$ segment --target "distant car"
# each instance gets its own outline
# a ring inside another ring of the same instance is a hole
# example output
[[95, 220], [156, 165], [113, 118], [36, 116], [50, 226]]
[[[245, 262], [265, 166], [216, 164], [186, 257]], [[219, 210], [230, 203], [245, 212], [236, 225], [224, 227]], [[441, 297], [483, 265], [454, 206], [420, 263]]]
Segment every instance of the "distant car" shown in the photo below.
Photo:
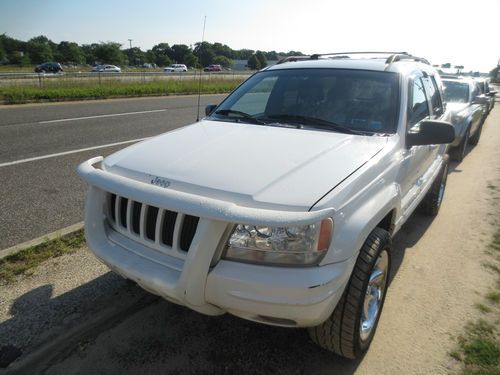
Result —
[[494, 106], [495, 102], [495, 96], [497, 92], [491, 87], [490, 88], [489, 82], [487, 79], [483, 78], [475, 78], [475, 80], [479, 85], [482, 94], [485, 95], [488, 102], [488, 108], [487, 113], [489, 113]]
[[44, 63], [37, 66], [34, 69], [36, 73], [56, 73], [63, 72], [63, 68], [60, 63], [50, 62], [46, 63]]
[[204, 68], [204, 71], [207, 72], [215, 72], [222, 71], [222, 66], [218, 64], [212, 64]]
[[164, 71], [167, 72], [187, 72], [188, 69], [187, 68], [185, 64], [172, 64], [169, 66], [164, 68]]
[[117, 66], [113, 65], [108, 65], [104, 64], [102, 65], [98, 65], [94, 67], [91, 71], [92, 72], [114, 72], [119, 73], [121, 72], [121, 68]]
[[467, 144], [476, 145], [479, 141], [480, 136], [485, 116], [484, 117], [486, 99], [481, 93], [478, 83], [474, 80], [466, 78], [446, 78], [442, 80], [444, 87], [444, 99], [447, 103], [446, 107], [448, 116], [450, 121], [455, 128], [455, 139], [449, 146], [448, 152], [452, 160], [461, 162], [465, 156]]

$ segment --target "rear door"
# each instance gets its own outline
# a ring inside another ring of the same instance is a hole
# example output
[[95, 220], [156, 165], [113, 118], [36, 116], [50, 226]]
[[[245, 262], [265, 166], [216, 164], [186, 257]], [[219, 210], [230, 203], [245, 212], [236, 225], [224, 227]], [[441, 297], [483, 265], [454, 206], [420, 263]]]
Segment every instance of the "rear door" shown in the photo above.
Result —
[[[422, 177], [425, 172], [428, 158], [429, 151], [428, 150], [429, 146], [413, 146], [404, 152], [404, 159], [403, 164], [406, 166], [402, 170], [405, 175], [401, 180], [401, 188], [403, 197], [401, 206], [403, 213], [411, 206], [412, 202], [416, 199], [424, 181]], [[416, 72], [409, 82], [408, 104], [407, 111], [407, 133], [418, 132], [421, 121], [431, 118], [430, 107], [422, 79], [424, 75], [420, 72]]]
[[[433, 76], [423, 76], [422, 79], [428, 100], [430, 108], [430, 119], [437, 120], [442, 120], [444, 113], [443, 101], [435, 79]], [[439, 145], [427, 145], [429, 146], [422, 146], [427, 149], [427, 153], [424, 165], [424, 174], [434, 161], [435, 161], [440, 148], [443, 146]]]

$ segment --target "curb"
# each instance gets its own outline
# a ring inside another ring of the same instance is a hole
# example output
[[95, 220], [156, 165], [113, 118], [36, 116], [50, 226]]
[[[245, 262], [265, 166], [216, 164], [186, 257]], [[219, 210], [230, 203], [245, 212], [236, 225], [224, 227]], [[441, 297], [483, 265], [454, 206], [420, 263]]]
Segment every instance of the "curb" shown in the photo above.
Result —
[[47, 241], [78, 231], [84, 227], [84, 221], [77, 223], [69, 226], [50, 233], [28, 241], [22, 243], [5, 249], [0, 250], [0, 260], [6, 257], [17, 253], [21, 251], [30, 247], [36, 246]]

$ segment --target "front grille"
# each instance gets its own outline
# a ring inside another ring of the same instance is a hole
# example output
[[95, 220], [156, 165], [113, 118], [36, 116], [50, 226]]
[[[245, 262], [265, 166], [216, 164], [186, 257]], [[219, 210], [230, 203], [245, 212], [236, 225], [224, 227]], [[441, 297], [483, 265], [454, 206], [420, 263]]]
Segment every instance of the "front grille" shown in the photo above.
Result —
[[[189, 250], [197, 229], [199, 218], [194, 216], [182, 214], [136, 201], [114, 194], [108, 194], [107, 208], [108, 208], [107, 218], [113, 228], [124, 235], [132, 239], [148, 245], [154, 244], [161, 248], [177, 248], [185, 252]], [[177, 243], [173, 242], [177, 239]]]

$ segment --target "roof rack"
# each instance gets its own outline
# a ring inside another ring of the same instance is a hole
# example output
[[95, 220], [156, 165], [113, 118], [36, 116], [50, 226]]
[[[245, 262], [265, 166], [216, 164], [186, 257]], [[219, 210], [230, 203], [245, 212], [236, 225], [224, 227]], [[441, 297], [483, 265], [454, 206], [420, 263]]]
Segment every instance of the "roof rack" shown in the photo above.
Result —
[[418, 57], [410, 54], [406, 52], [398, 52], [376, 51], [359, 51], [355, 52], [340, 52], [330, 53], [316, 54], [300, 56], [292, 56], [286, 57], [280, 60], [277, 64], [281, 64], [286, 62], [290, 62], [310, 60], [317, 60], [320, 58], [328, 57], [331, 59], [339, 59], [350, 58], [349, 54], [350, 55], [389, 55], [386, 60], [386, 68], [393, 63], [398, 61], [407, 60], [411, 60], [424, 63], [430, 65], [429, 61], [423, 58]]
[[276, 64], [281, 64], [287, 62], [294, 62], [299, 61], [310, 60], [311, 58], [312, 57], [308, 55], [304, 55], [302, 56], [288, 56], [283, 58], [279, 60]]
[[386, 65], [389, 65], [395, 62], [405, 60], [411, 60], [424, 63], [424, 64], [431, 65], [427, 59], [414, 56], [405, 52], [402, 53], [395, 53], [390, 56], [389, 57], [386, 61]]

